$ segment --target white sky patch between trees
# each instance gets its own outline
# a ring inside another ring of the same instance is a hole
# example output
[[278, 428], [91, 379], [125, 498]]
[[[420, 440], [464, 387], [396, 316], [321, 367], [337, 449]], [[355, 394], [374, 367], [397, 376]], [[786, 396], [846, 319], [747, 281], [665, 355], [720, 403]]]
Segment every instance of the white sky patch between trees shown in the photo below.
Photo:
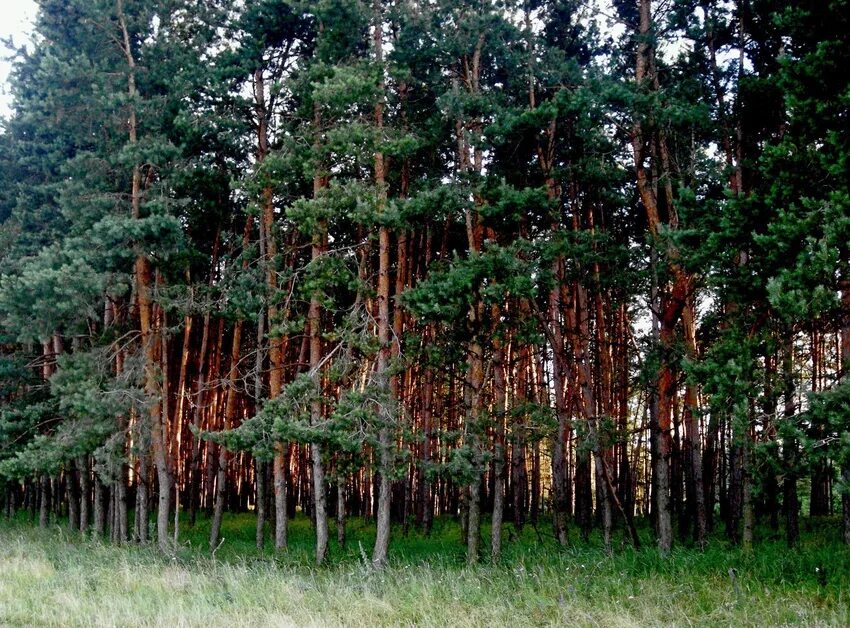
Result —
[[[16, 48], [29, 41], [38, 7], [35, 0], [0, 0], [0, 37], [5, 41], [11, 38], [13, 43]], [[12, 63], [10, 57], [14, 53], [4, 46], [0, 56], [0, 117], [6, 118], [10, 115], [12, 98], [9, 89], [8, 81]]]

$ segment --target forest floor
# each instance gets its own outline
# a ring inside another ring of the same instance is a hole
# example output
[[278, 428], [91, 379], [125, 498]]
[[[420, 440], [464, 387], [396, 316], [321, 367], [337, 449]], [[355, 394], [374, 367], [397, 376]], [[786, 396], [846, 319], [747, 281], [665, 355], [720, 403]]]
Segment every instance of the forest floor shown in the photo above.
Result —
[[391, 567], [377, 573], [363, 560], [370, 548], [372, 529], [359, 521], [352, 521], [346, 550], [332, 544], [330, 564], [320, 569], [311, 566], [312, 536], [307, 519], [300, 517], [290, 525], [291, 550], [277, 557], [255, 551], [253, 516], [239, 515], [225, 518], [223, 543], [212, 557], [204, 541], [209, 522], [202, 520], [192, 531], [184, 531], [176, 557], [162, 557], [150, 548], [114, 546], [81, 538], [57, 523], [41, 531], [26, 521], [0, 522], [0, 625], [239, 626], [425, 625], [444, 626], [600, 625], [605, 626], [658, 625], [850, 625], [850, 550], [840, 544], [837, 521], [805, 522], [802, 546], [792, 552], [766, 530], [750, 556], [716, 538], [705, 552], [681, 547], [662, 560], [643, 529], [647, 547], [636, 552], [617, 535], [613, 556], [605, 555], [596, 539], [563, 550], [556, 547], [548, 530], [525, 527], [521, 536], [506, 525], [504, 558], [500, 564], [466, 567], [456, 522], [439, 519], [430, 538], [394, 530]]

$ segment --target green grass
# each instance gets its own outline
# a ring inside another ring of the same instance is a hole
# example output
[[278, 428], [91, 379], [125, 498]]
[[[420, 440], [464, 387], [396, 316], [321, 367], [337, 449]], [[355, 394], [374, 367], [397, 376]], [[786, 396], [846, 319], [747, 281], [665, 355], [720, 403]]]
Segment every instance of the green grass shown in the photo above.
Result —
[[[253, 519], [249, 514], [226, 517], [223, 533], [225, 540], [213, 559], [206, 546], [207, 520], [182, 533], [180, 550], [174, 558], [163, 558], [150, 548], [118, 547], [73, 536], [57, 524], [42, 532], [21, 521], [0, 522], [0, 625], [156, 625], [160, 626], [333, 625], [487, 625], [717, 625], [850, 624], [850, 550], [837, 543], [836, 523], [811, 524], [798, 551], [787, 551], [780, 539], [763, 539], [750, 557], [716, 539], [704, 553], [682, 547], [664, 561], [651, 546], [638, 552], [618, 543], [614, 556], [606, 556], [595, 541], [561, 551], [541, 527], [540, 536], [529, 527], [507, 542], [503, 564], [466, 568], [457, 525], [451, 520], [438, 520], [432, 538], [396, 533], [391, 549], [392, 565], [382, 573], [371, 570], [360, 557], [360, 543], [369, 552], [373, 530], [361, 522], [353, 522], [348, 549], [332, 548], [332, 561], [320, 570], [311, 566], [312, 536], [308, 521], [301, 516], [291, 524], [291, 549], [283, 555], [258, 554], [253, 545]], [[737, 570], [737, 588], [728, 570]]]

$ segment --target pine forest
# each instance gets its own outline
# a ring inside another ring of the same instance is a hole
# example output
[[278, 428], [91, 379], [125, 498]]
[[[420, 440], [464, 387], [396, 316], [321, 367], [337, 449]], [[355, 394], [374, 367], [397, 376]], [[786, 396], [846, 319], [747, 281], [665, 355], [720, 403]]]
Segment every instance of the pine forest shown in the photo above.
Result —
[[[30, 44], [10, 48], [12, 109], [0, 133], [0, 493], [2, 538], [64, 539], [80, 551], [142, 552], [148, 561], [206, 560], [243, 539], [229, 561], [261, 556], [317, 575], [347, 564], [368, 580], [428, 561], [448, 563], [457, 574], [510, 573], [539, 561], [632, 561], [609, 576], [627, 581], [645, 559], [661, 573], [677, 560], [716, 560], [717, 581], [743, 599], [761, 581], [740, 575], [760, 560], [798, 561], [781, 582], [810, 581], [823, 616], [694, 616], [710, 624], [850, 622], [850, 278], [850, 1], [838, 0], [39, 0]], [[598, 616], [557, 616], [571, 601], [566, 591], [516, 623], [611, 623]], [[430, 623], [423, 616], [346, 617], [280, 623]], [[625, 623], [689, 623], [684, 616], [622, 617]], [[0, 592], [0, 621], [15, 623], [42, 616], [13, 613]], [[457, 623], [494, 624], [480, 615]]]

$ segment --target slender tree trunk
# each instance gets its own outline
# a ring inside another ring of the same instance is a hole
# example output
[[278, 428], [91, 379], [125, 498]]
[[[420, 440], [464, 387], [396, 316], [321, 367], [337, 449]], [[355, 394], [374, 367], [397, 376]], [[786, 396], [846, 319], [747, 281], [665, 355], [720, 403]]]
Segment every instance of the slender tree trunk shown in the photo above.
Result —
[[[136, 427], [138, 447], [138, 466], [136, 474], [136, 496], [134, 512], [134, 537], [137, 542], [143, 544], [148, 542], [148, 533], [149, 521], [148, 508], [150, 488], [149, 480], [150, 476], [148, 465], [149, 437], [147, 427], [141, 419], [133, 413]], [[115, 487], [118, 503], [126, 503], [125, 465], [119, 463], [118, 468], [119, 479], [116, 483], [122, 485]], [[120, 511], [126, 510], [126, 506], [121, 506]]]
[[[841, 382], [846, 384], [850, 379], [850, 277], [844, 276], [841, 281], [841, 305], [842, 305], [840, 334], [840, 356], [841, 364], [839, 365]], [[841, 477], [843, 485], [841, 499], [842, 503], [843, 537], [844, 543], [850, 545], [850, 460], [846, 456], [841, 465]], [[845, 438], [850, 437], [850, 433], [844, 432]]]
[[728, 468], [729, 480], [726, 517], [726, 527], [727, 537], [736, 544], [740, 540], [739, 529], [743, 511], [744, 487], [743, 468], [742, 464], [743, 452], [739, 426], [734, 425], [738, 418], [733, 416], [732, 437], [732, 442], [729, 449], [729, 459]]
[[342, 477], [338, 480], [336, 489], [337, 507], [336, 519], [337, 535], [337, 541], [340, 548], [344, 548], [346, 544], [346, 516], [345, 481]]
[[[49, 511], [51, 496], [51, 487], [50, 478], [46, 473], [42, 473], [40, 480], [39, 503], [39, 528], [45, 529], [49, 522]], [[53, 373], [55, 359], [53, 354], [54, 348], [51, 340], [45, 340], [42, 344], [42, 358], [43, 362], [42, 373], [42, 378], [46, 386], [49, 385], [49, 381]]]
[[[553, 263], [553, 285], [550, 290], [548, 301], [548, 319], [543, 323], [553, 354], [553, 379], [555, 408], [558, 424], [552, 447], [553, 523], [556, 538], [562, 547], [568, 544], [568, 517], [571, 510], [571, 493], [569, 489], [567, 452], [565, 450], [571, 438], [571, 430], [565, 382], [567, 367], [560, 314], [562, 304], [559, 299], [564, 281], [563, 258], [557, 255]], [[554, 235], [560, 230], [561, 206], [561, 189], [552, 173], [554, 164], [557, 132], [557, 117], [553, 117], [546, 131], [546, 145], [539, 141], [536, 149], [539, 166], [545, 177], [547, 195], [552, 215], [551, 229]], [[536, 109], [536, 87], [533, 78], [529, 85], [529, 107]], [[526, 11], [526, 31], [531, 34], [530, 12]], [[535, 61], [533, 55], [528, 59], [532, 69]]]
[[594, 457], [597, 488], [600, 501], [597, 506], [601, 513], [603, 540], [603, 546], [606, 552], [610, 554], [612, 550], [611, 541], [611, 536], [613, 521], [610, 503], [609, 491], [609, 487], [606, 481], [606, 472], [604, 458], [600, 450], [599, 437], [596, 418], [589, 419], [589, 433], [590, 437], [594, 443], [594, 448], [593, 457]]
[[[484, 352], [482, 335], [483, 303], [481, 296], [477, 294], [475, 303], [469, 308], [468, 319], [471, 336], [467, 351], [468, 368], [464, 390], [466, 414], [464, 422], [464, 437], [472, 458], [472, 476], [464, 491], [467, 507], [466, 538], [468, 563], [473, 564], [479, 560], [481, 508], [480, 498], [483, 467], [481, 445], [478, 433], [483, 408], [484, 362]], [[465, 173], [471, 169], [477, 176], [483, 172], [483, 150], [477, 145], [472, 150], [472, 160], [470, 164], [470, 134], [480, 129], [480, 120], [474, 120], [469, 128], [460, 120], [456, 122], [458, 149], [458, 173]], [[467, 210], [465, 219], [470, 256], [480, 255], [483, 239], [483, 230], [480, 212], [484, 200], [476, 195], [475, 208]], [[470, 93], [478, 95], [480, 88], [480, 75], [482, 55], [486, 34], [480, 32], [471, 58], [466, 54], [463, 60], [465, 71], [465, 82]]]
[[266, 463], [258, 458], [254, 458], [254, 469], [256, 493], [255, 492], [256, 525], [256, 530], [255, 537], [257, 550], [262, 552], [265, 542], [265, 512], [266, 488], [265, 483], [266, 467]]
[[742, 456], [741, 462], [742, 480], [742, 515], [743, 523], [742, 546], [743, 551], [747, 553], [751, 553], [753, 548], [754, 526], [755, 526], [753, 500], [752, 492], [751, 447], [751, 438], [749, 426], [744, 431], [744, 437], [743, 444], [741, 448]]
[[603, 528], [603, 541], [606, 551], [611, 550], [611, 538], [612, 518], [610, 500], [604, 478], [604, 461], [600, 443], [600, 435], [598, 431], [596, 410], [597, 402], [594, 392], [587, 344], [590, 338], [587, 299], [584, 287], [577, 283], [576, 288], [575, 328], [572, 335], [573, 351], [577, 372], [583, 418], [587, 425], [587, 436], [591, 445], [595, 471], [598, 500], [597, 507], [600, 511]]
[[[380, 480], [378, 490], [378, 504], [376, 516], [377, 531], [372, 560], [374, 566], [380, 568], [386, 565], [389, 545], [392, 484], [392, 438], [389, 424], [394, 418], [395, 412], [391, 409], [378, 418], [380, 426], [378, 435], [380, 468]], [[388, 227], [382, 224], [379, 228], [379, 262], [377, 298], [378, 353], [375, 376], [379, 389], [386, 393], [390, 392], [388, 371], [390, 352], [390, 325], [389, 310], [390, 288], [390, 236]], [[374, 29], [374, 45], [376, 62], [382, 75], [379, 81], [379, 96], [374, 108], [375, 124], [379, 137], [383, 132], [384, 87], [383, 72], [383, 21], [381, 0], [375, 0], [373, 5], [375, 22]], [[377, 211], [381, 214], [386, 203], [386, 167], [383, 153], [379, 149], [374, 156], [375, 183], [377, 190]], [[389, 403], [394, 403], [397, 399], [391, 399]]]
[[[421, 514], [420, 524], [425, 535], [430, 533], [433, 517], [433, 504], [432, 487], [427, 472], [428, 468], [431, 463], [431, 451], [435, 371], [427, 365], [424, 368], [423, 380], [422, 417], [422, 441], [418, 485]], [[424, 343], [430, 342], [433, 338], [433, 325], [426, 327]]]
[[[702, 467], [701, 442], [696, 419], [698, 411], [698, 398], [696, 386], [690, 382], [686, 385], [684, 411], [684, 424], [688, 446], [687, 450], [690, 464], [689, 493], [694, 501], [693, 509], [694, 517], [694, 540], [698, 547], [703, 548], [706, 542], [707, 527], [706, 518], [706, 508]], [[686, 347], [689, 358], [696, 359], [696, 336], [693, 300], [689, 299], [688, 304], [683, 310], [682, 317]]]
[[[175, 548], [179, 542], [181, 496], [180, 473], [183, 466], [182, 438], [188, 362], [191, 349], [191, 335], [193, 324], [193, 318], [190, 314], [184, 317], [182, 350], [180, 356], [178, 383], [174, 408], [173, 431], [172, 439], [173, 443], [174, 485], [174, 502], [173, 541]], [[187, 270], [187, 283], [191, 280]], [[190, 300], [194, 295], [190, 287]]]
[[[269, 293], [268, 312], [269, 327], [275, 324], [278, 318], [277, 291], [277, 239], [274, 229], [274, 210], [272, 189], [268, 186], [262, 190], [262, 213], [261, 238], [264, 243], [265, 255], [266, 282]], [[275, 506], [275, 549], [281, 550], [286, 548], [288, 541], [287, 484], [284, 460], [286, 446], [282, 443], [275, 443], [275, 450], [273, 462]], [[258, 163], [262, 163], [269, 153], [268, 134], [269, 116], [266, 99], [265, 79], [262, 68], [258, 68], [254, 75], [254, 88], [256, 111], [258, 126]], [[274, 399], [279, 396], [282, 390], [283, 364], [282, 341], [280, 335], [274, 334], [269, 337], [269, 399]]]
[[513, 516], [513, 523], [516, 529], [521, 532], [525, 523], [525, 504], [527, 500], [528, 481], [527, 472], [526, 449], [523, 437], [524, 426], [521, 418], [512, 425], [511, 470], [511, 508]]
[[[193, 410], [192, 423], [195, 434], [199, 430], [207, 397], [206, 390], [206, 379], [210, 321], [210, 312], [208, 311], [204, 314], [201, 343], [197, 360], [197, 369], [196, 398]], [[202, 442], [198, 435], [193, 435], [192, 442], [189, 469], [189, 526], [194, 527], [196, 520], [199, 497], [201, 487], [200, 476], [201, 448]], [[217, 232], [213, 249], [212, 260], [212, 270], [217, 266], [220, 236]], [[215, 271], [210, 270], [210, 285], [212, 285]]]
[[[667, 242], [665, 260], [672, 277], [672, 285], [662, 290], [657, 317], [660, 323], [659, 342], [663, 355], [658, 374], [658, 410], [653, 439], [655, 447], [653, 481], [655, 520], [660, 551], [666, 555], [672, 547], [672, 523], [669, 505], [671, 437], [670, 432], [676, 381], [671, 362], [674, 358], [677, 338], [676, 327], [692, 291], [692, 280], [679, 264], [679, 252], [672, 243]], [[678, 228], [678, 217], [674, 199], [671, 165], [665, 136], [659, 129], [649, 132], [636, 114], [632, 132], [632, 145], [634, 154], [637, 188], [646, 212], [650, 230], [654, 243], [661, 243], [662, 227], [672, 231]], [[650, 0], [639, 0], [639, 38], [636, 60], [636, 81], [639, 87], [656, 91], [659, 87], [653, 43], [654, 33]], [[666, 224], [662, 223], [656, 186], [650, 181], [645, 162], [648, 147], [654, 147], [657, 154], [653, 169], [664, 173], [663, 197], [668, 214]]]
[[[566, 389], [566, 382], [568, 367], [563, 338], [560, 297], [563, 280], [563, 261], [559, 256], [554, 263], [553, 274], [555, 282], [549, 293], [548, 308], [548, 337], [553, 356], [553, 381], [555, 408], [558, 424], [552, 447], [553, 521], [555, 536], [561, 546], [568, 545], [568, 517], [571, 510], [568, 471], [568, 448], [571, 436], [568, 395]], [[550, 201], [555, 201], [561, 194], [555, 191], [554, 181], [550, 179], [547, 185]], [[557, 220], [553, 225], [553, 229], [558, 229]]]
[[706, 512], [706, 525], [707, 531], [713, 530], [714, 520], [714, 509], [716, 501], [717, 471], [717, 439], [720, 428], [719, 423], [719, 412], [713, 411], [709, 418], [706, 437], [706, 446], [703, 458], [703, 478]]
[[91, 487], [90, 486], [90, 480], [89, 459], [87, 455], [81, 456], [77, 459], [77, 465], [79, 473], [80, 485], [80, 489], [79, 528], [82, 533], [86, 534], [90, 525], [90, 512], [89, 508]]
[[[234, 324], [232, 339], [229, 371], [227, 379], [228, 385], [224, 416], [223, 430], [227, 431], [233, 428], [236, 415], [238, 394], [239, 366], [241, 351], [242, 332], [244, 323], [242, 319], [238, 319]], [[223, 446], [219, 446], [218, 467], [216, 482], [216, 494], [213, 519], [211, 524], [210, 541], [210, 549], [215, 550], [218, 545], [223, 514], [225, 497], [227, 492], [227, 477], [230, 458], [230, 452]], [[253, 221], [249, 215], [245, 221], [242, 242], [243, 253], [247, 250], [250, 244], [250, 239]], [[243, 273], [248, 270], [248, 261], [245, 257], [242, 264]]]
[[[142, 343], [145, 357], [144, 374], [146, 399], [149, 405], [152, 455], [156, 467], [159, 486], [159, 497], [157, 517], [158, 546], [163, 553], [169, 551], [169, 537], [168, 533], [171, 493], [171, 477], [168, 465], [165, 427], [162, 421], [163, 403], [161, 391], [158, 383], [159, 345], [160, 331], [152, 311], [151, 290], [153, 275], [150, 262], [142, 253], [135, 260], [135, 285]], [[128, 66], [128, 85], [129, 109], [128, 123], [129, 143], [134, 146], [138, 143], [135, 100], [137, 96], [135, 73], [136, 68], [124, 11], [123, 0], [117, 0], [118, 18], [123, 38], [123, 46]], [[133, 165], [131, 198], [133, 219], [141, 219], [142, 181], [141, 166], [137, 163]]]
[[[265, 543], [265, 528], [267, 508], [267, 494], [266, 483], [267, 461], [254, 457], [254, 470], [256, 491], [255, 495], [256, 521], [256, 544], [258, 551], [262, 551]], [[256, 336], [256, 350], [254, 374], [254, 399], [256, 408], [262, 398], [263, 388], [263, 342], [265, 335], [265, 312], [261, 311], [258, 317]], [[265, 259], [265, 245], [263, 235], [263, 229], [260, 228], [260, 252], [261, 258]]]
[[[315, 442], [310, 444], [310, 450], [312, 461], [313, 503], [316, 531], [316, 561], [320, 566], [327, 557], [329, 535], [326, 500], [325, 475], [320, 444]], [[310, 403], [310, 414], [311, 424], [316, 425], [322, 420], [322, 404], [318, 394], [322, 387], [321, 368], [322, 352], [321, 293], [315, 292], [311, 297], [307, 318], [309, 327], [310, 376], [317, 395]], [[325, 251], [327, 238], [327, 226], [323, 221], [313, 236], [311, 247], [311, 263], [318, 263]], [[314, 197], [318, 197], [327, 185], [327, 178], [318, 169], [314, 176]], [[321, 139], [321, 114], [317, 103], [314, 110], [314, 127], [317, 149]]]
[[[466, 487], [467, 513], [467, 562], [471, 564], [478, 562], [479, 556], [481, 512], [480, 496], [481, 486], [481, 446], [477, 433], [481, 404], [481, 400], [484, 377], [483, 368], [483, 347], [477, 338], [469, 344], [469, 373], [466, 386], [468, 401], [466, 405], [469, 408], [465, 428], [467, 441], [472, 453], [473, 479]], [[479, 315], [476, 320], [481, 320]]]
[[[493, 370], [494, 374], [493, 389], [494, 416], [496, 423], [494, 439], [494, 455], [493, 466], [494, 472], [493, 501], [491, 524], [491, 556], [493, 563], [497, 563], [501, 560], [502, 540], [502, 526], [504, 507], [505, 482], [504, 475], [505, 462], [504, 458], [505, 416], [507, 409], [505, 352], [501, 338], [494, 334], [493, 343]], [[501, 317], [500, 307], [493, 305], [492, 310], [492, 321], [499, 321]]]
[[[241, 353], [241, 341], [243, 321], [238, 319], [234, 325], [228, 379], [227, 398], [225, 405], [223, 431], [232, 429], [236, 413], [237, 401], [237, 389], [239, 374], [238, 366]], [[230, 454], [224, 446], [219, 446], [214, 511], [211, 527], [209, 544], [212, 551], [218, 546], [227, 488], [227, 479]], [[251, 228], [246, 225], [246, 234]]]
[[3, 508], [6, 519], [10, 520], [14, 517], [15, 503], [15, 485], [5, 484], [4, 488], [5, 498]]
[[105, 487], [99, 476], [95, 473], [94, 486], [93, 511], [94, 529], [95, 536], [98, 540], [102, 540], [106, 530], [106, 511], [104, 507], [104, 502], [107, 497]]
[[[127, 501], [127, 481], [126, 472], [128, 467], [121, 461], [118, 465], [119, 475], [113, 486], [115, 542], [120, 545], [128, 542], [130, 538]], [[142, 533], [138, 542], [147, 542], [148, 521], [147, 492], [143, 492], [144, 502], [138, 510], [137, 516], [139, 520]], [[147, 475], [142, 482], [147, 486]]]
[[75, 460], [71, 460], [67, 465], [65, 474], [66, 478], [66, 487], [68, 506], [68, 526], [70, 531], [78, 531], [80, 528], [80, 519], [79, 506], [80, 494], [77, 481], [78, 471]]
[[118, 532], [117, 505], [117, 490], [114, 483], [109, 493], [108, 498], [107, 514], [109, 538], [110, 542], [116, 545], [120, 543]]
[[39, 526], [41, 529], [45, 529], [49, 522], [50, 490], [50, 477], [43, 473], [40, 480], [39, 505]]

